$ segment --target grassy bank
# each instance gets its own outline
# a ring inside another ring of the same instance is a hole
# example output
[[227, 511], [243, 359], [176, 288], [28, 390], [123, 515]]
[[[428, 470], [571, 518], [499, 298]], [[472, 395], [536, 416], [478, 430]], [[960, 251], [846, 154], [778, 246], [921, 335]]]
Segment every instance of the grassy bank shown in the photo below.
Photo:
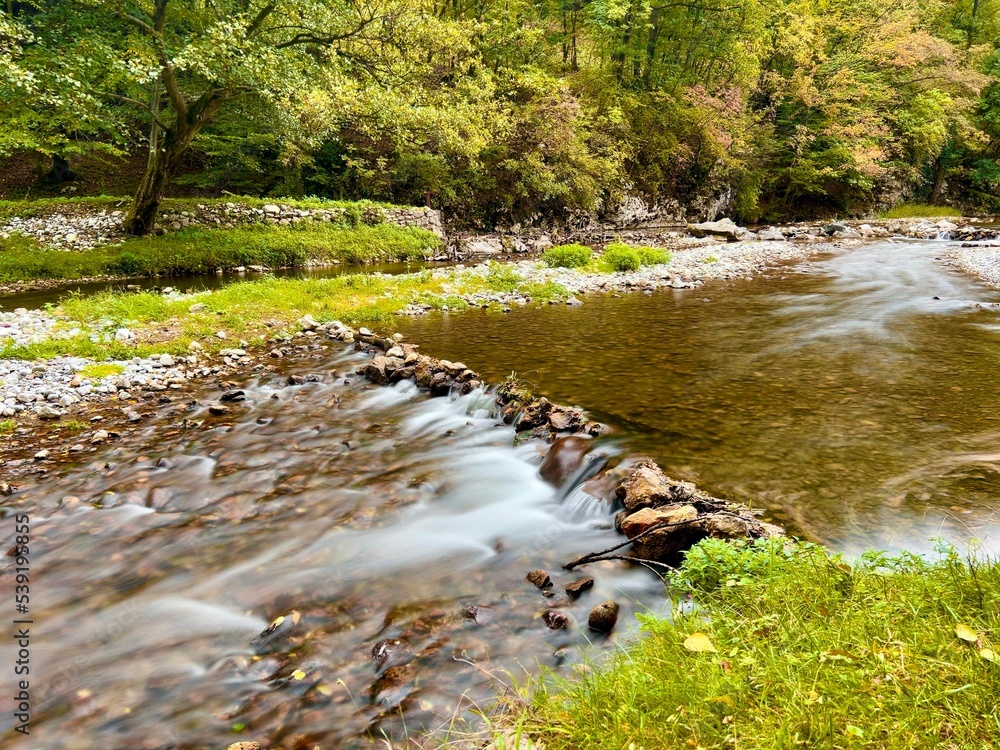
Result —
[[[550, 750], [565, 748], [917, 748], [995, 748], [1000, 737], [1000, 650], [991, 643], [1000, 631], [1000, 563], [964, 560], [951, 549], [935, 564], [911, 555], [870, 554], [851, 566], [815, 545], [770, 543], [745, 548], [707, 541], [694, 549], [673, 581], [677, 602], [673, 623], [647, 617], [644, 638], [588, 677], [539, 685], [532, 705], [513, 720], [517, 728]], [[694, 610], [681, 604], [691, 595], [699, 604]]]
[[159, 236], [130, 239], [122, 244], [72, 252], [40, 248], [32, 239], [17, 234], [0, 241], [0, 283], [37, 279], [70, 279], [99, 276], [177, 275], [208, 272], [221, 268], [256, 265], [274, 268], [301, 266], [310, 261], [356, 263], [414, 260], [427, 257], [439, 247], [440, 241], [432, 232], [417, 228], [405, 228], [388, 224], [349, 226], [320, 222], [307, 222], [291, 226], [255, 225], [232, 229], [187, 228]]
[[[54, 312], [62, 321], [61, 330], [83, 329], [71, 337], [54, 338], [22, 347], [0, 339], [0, 357], [34, 360], [66, 355], [118, 360], [160, 352], [183, 353], [192, 341], [199, 341], [206, 349], [231, 347], [240, 340], [259, 345], [282, 331], [297, 332], [297, 321], [307, 313], [320, 322], [336, 320], [351, 324], [386, 324], [410, 303], [423, 303], [435, 308], [462, 309], [469, 306], [461, 297], [479, 292], [514, 292], [537, 301], [565, 298], [569, 292], [558, 284], [526, 281], [504, 265], [496, 265], [487, 276], [473, 270], [427, 271], [393, 276], [357, 273], [322, 279], [268, 278], [231, 284], [221, 289], [177, 297], [148, 292], [126, 293], [108, 292], [84, 297], [70, 296]], [[126, 327], [136, 332], [136, 342], [124, 343], [112, 340], [117, 327]], [[225, 339], [216, 335], [223, 330]]]

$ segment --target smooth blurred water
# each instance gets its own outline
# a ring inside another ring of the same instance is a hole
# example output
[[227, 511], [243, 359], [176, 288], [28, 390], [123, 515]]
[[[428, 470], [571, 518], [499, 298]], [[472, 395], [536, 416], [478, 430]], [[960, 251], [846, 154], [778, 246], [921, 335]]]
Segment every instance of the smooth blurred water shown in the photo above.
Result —
[[[221, 748], [238, 739], [260, 739], [269, 748], [366, 746], [379, 737], [419, 738], [495, 699], [497, 686], [489, 673], [523, 676], [543, 666], [559, 670], [608, 648], [634, 623], [634, 612], [664, 608], [663, 585], [646, 570], [606, 562], [586, 571], [598, 579], [593, 591], [572, 602], [562, 587], [584, 574], [560, 571], [562, 563], [617, 541], [606, 503], [582, 510], [572, 486], [557, 488], [540, 479], [538, 445], [514, 446], [514, 431], [491, 416], [489, 394], [430, 399], [409, 382], [386, 388], [344, 383], [366, 355], [347, 353], [281, 360], [290, 371], [319, 373], [323, 381], [290, 388], [280, 373], [246, 384], [248, 399], [225, 418], [212, 418], [205, 408], [186, 414], [189, 420], [207, 419], [202, 427], [159, 424], [24, 487], [14, 499], [32, 510], [32, 649], [33, 721], [30, 739], [4, 738], [4, 747], [63, 750], [94, 748]], [[615, 637], [599, 637], [585, 628], [588, 610], [608, 597], [622, 603], [622, 619]], [[538, 566], [550, 571], [556, 596], [547, 599], [524, 578]], [[407, 665], [412, 678], [398, 687], [378, 682], [386, 668]], [[549, 630], [540, 616], [554, 608], [570, 617], [569, 630]], [[398, 641], [383, 668], [372, 662], [372, 649], [383, 639]], [[279, 615], [286, 625], [269, 638], [253, 641]], [[12, 664], [10, 640], [0, 644], [0, 659]], [[13, 696], [12, 670], [5, 671], [1, 689]], [[219, 396], [207, 384], [198, 395], [206, 404]], [[14, 717], [0, 713], [0, 726], [8, 731]]]
[[996, 513], [1000, 505], [1000, 321], [999, 294], [935, 260], [949, 246], [942, 242], [893, 241], [873, 244], [774, 272], [767, 278], [644, 295], [588, 297], [582, 307], [547, 306], [521, 310], [508, 316], [478, 312], [413, 319], [400, 326], [429, 353], [460, 360], [496, 379], [515, 371], [554, 401], [581, 405], [620, 428], [626, 451], [651, 455], [672, 473], [698, 482], [706, 489], [768, 510], [773, 517], [814, 539], [854, 553], [869, 547], [929, 549], [936, 535], [963, 542], [980, 537], [991, 551], [1000, 550]]

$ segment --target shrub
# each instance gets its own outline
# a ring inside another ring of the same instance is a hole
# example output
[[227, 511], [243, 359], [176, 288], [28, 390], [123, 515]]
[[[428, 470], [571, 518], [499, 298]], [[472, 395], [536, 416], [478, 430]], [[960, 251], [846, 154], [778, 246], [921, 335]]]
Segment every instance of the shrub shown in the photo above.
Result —
[[614, 272], [636, 271], [640, 268], [641, 264], [640, 256], [636, 249], [624, 244], [617, 243], [606, 246], [603, 256], [603, 263], [610, 270]]
[[642, 266], [648, 266], [664, 264], [670, 262], [672, 256], [670, 252], [663, 249], [651, 247], [640, 247], [635, 249], [639, 256], [640, 262]]
[[550, 267], [571, 268], [581, 267], [589, 263], [592, 256], [592, 251], [590, 247], [578, 244], [568, 244], [554, 247], [544, 252], [541, 260]]
[[501, 292], [512, 292], [516, 290], [519, 284], [523, 281], [523, 277], [517, 273], [513, 266], [505, 264], [497, 264], [495, 263], [490, 265], [490, 269], [486, 277], [486, 284], [490, 290]]

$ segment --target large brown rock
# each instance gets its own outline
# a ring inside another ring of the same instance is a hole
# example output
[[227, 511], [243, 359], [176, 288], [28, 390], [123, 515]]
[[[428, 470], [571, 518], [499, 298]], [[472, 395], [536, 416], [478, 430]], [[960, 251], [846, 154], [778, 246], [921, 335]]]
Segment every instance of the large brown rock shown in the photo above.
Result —
[[586, 438], [570, 436], [557, 439], [548, 450], [540, 467], [539, 472], [543, 479], [557, 487], [561, 487], [566, 481], [580, 469], [588, 453], [593, 446], [593, 442]]
[[644, 508], [627, 516], [621, 523], [621, 533], [622, 531], [630, 540], [656, 526], [673, 526], [679, 524], [685, 524], [696, 521], [698, 517], [697, 509], [690, 505], [677, 505], [658, 508], [659, 509]]
[[672, 480], [652, 461], [644, 461], [637, 465], [631, 473], [616, 489], [616, 497], [629, 512], [634, 512], [643, 508], [654, 508], [664, 505], [687, 502], [696, 496], [696, 490], [689, 483]]

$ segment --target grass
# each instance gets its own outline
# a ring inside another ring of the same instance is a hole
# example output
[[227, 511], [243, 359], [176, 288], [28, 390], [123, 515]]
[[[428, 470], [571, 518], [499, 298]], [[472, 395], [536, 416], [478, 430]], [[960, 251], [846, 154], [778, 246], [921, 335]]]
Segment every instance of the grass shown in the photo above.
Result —
[[531, 704], [509, 719], [550, 750], [577, 748], [996, 748], [1000, 734], [1000, 663], [994, 640], [1000, 633], [1000, 562], [962, 557], [950, 547], [937, 563], [907, 554], [894, 557], [872, 552], [851, 565], [815, 545], [777, 541], [739, 546], [711, 540], [696, 546], [671, 582], [675, 605], [672, 621], [643, 617], [644, 638], [591, 674], [575, 680], [542, 681]]
[[96, 381], [114, 375], [119, 375], [125, 370], [124, 366], [116, 363], [93, 363], [83, 367], [78, 373], [81, 377], [90, 379]]
[[290, 226], [256, 225], [232, 229], [187, 228], [160, 236], [131, 239], [122, 244], [78, 252], [42, 249], [32, 239], [19, 235], [0, 240], [0, 283], [35, 279], [68, 279], [100, 276], [183, 275], [251, 265], [273, 267], [299, 267], [310, 261], [354, 263], [413, 260], [427, 257], [439, 246], [440, 240], [429, 231], [386, 224], [349, 226], [320, 222], [307, 222]]
[[[350, 324], [385, 324], [410, 303], [425, 303], [436, 309], [460, 310], [469, 306], [461, 297], [500, 286], [539, 302], [569, 297], [568, 289], [554, 282], [526, 282], [507, 265], [492, 268], [492, 279], [473, 269], [436, 273], [429, 271], [397, 275], [355, 273], [320, 279], [267, 278], [231, 284], [223, 288], [178, 298], [150, 292], [104, 292], [89, 296], [67, 296], [53, 312], [60, 317], [62, 331], [82, 326], [89, 331], [65, 338], [53, 338], [26, 346], [0, 341], [0, 358], [46, 359], [58, 356], [79, 356], [99, 360], [119, 360], [162, 353], [183, 354], [191, 341], [198, 340], [208, 350], [227, 348], [243, 338], [251, 344], [261, 343], [283, 330], [298, 331], [297, 320], [309, 313], [319, 322], [338, 320]], [[138, 334], [136, 342], [125, 343], [112, 340], [115, 329], [124, 325]], [[85, 378], [114, 374], [106, 365], [92, 365], [80, 372]], [[226, 330], [227, 339], [216, 338], [216, 332]], [[190, 308], [200, 301], [204, 306], [192, 312]]]
[[17, 422], [12, 419], [4, 419], [0, 421], [0, 436], [5, 436], [13, 433], [17, 427]]
[[880, 218], [889, 219], [926, 218], [951, 217], [960, 217], [963, 215], [961, 211], [951, 206], [937, 206], [918, 204], [903, 204], [883, 213]]

